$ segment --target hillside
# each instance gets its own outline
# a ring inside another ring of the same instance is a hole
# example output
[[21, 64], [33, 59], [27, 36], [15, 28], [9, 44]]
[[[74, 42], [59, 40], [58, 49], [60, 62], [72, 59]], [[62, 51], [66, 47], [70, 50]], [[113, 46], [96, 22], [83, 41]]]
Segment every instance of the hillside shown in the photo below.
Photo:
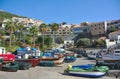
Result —
[[18, 16], [18, 15], [7, 12], [3, 11], [0, 11], [0, 21], [4, 21], [2, 20], [6, 18], [8, 19], [14, 17], [25, 17], [23, 16]]

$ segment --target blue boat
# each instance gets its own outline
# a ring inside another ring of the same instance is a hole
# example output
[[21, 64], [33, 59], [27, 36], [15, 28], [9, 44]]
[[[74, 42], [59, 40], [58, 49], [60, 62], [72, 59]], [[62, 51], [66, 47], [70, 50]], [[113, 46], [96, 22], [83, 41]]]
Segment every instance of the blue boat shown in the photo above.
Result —
[[65, 63], [74, 62], [76, 59], [76, 57], [72, 56], [66, 56], [64, 60]]
[[97, 67], [99, 66], [89, 65], [83, 65], [73, 66], [69, 65], [67, 69], [65, 69], [65, 72], [69, 75], [83, 77], [96, 78], [100, 77], [105, 76], [109, 69], [107, 66], [101, 66]]

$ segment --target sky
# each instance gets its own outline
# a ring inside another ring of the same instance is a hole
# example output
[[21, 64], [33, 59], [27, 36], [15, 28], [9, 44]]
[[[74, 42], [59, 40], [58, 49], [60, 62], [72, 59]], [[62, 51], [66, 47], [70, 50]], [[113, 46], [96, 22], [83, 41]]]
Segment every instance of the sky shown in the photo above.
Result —
[[1, 10], [9, 12], [15, 14], [28, 17], [31, 18], [33, 18], [37, 20], [41, 20], [47, 24], [57, 22], [55, 23], [59, 23], [66, 22], [68, 24], [80, 24], [82, 22], [98, 22], [108, 20], [115, 20], [120, 19], [120, 0], [0, 0], [0, 8]]

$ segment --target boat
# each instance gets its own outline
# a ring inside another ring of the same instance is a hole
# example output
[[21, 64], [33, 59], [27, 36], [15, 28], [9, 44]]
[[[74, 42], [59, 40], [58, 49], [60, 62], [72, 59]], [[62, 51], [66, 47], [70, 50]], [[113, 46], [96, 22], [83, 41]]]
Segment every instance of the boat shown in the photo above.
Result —
[[72, 56], [66, 56], [64, 60], [65, 63], [74, 62], [76, 59], [76, 57]]
[[59, 58], [58, 60], [51, 60], [47, 61], [41, 60], [41, 63], [40, 61], [39, 66], [61, 66], [63, 63], [65, 57], [61, 57], [63, 58]]
[[38, 65], [40, 61], [40, 58], [29, 58], [31, 59], [27, 58], [29, 59], [25, 59], [21, 58], [23, 59], [15, 59], [15, 61], [20, 62], [27, 62], [32, 64], [32, 67], [34, 67]]
[[97, 67], [99, 66], [89, 65], [81, 65], [75, 66], [69, 65], [67, 69], [65, 69], [65, 73], [67, 73], [69, 75], [83, 77], [90, 77], [88, 78], [92, 77], [90, 78], [96, 78], [100, 77], [105, 76], [109, 69], [107, 66], [101, 66]]
[[95, 53], [91, 51], [88, 55], [87, 53], [87, 58], [90, 59], [94, 59], [95, 61], [96, 57], [100, 54], [99, 53]]
[[108, 62], [110, 63], [106, 62], [98, 62], [97, 61], [96, 66], [108, 66], [110, 70], [120, 70], [120, 62]]
[[115, 55], [112, 54], [108, 55], [98, 56], [96, 59], [97, 62], [109, 62], [107, 63], [111, 62], [110, 63], [116, 62], [120, 62], [120, 56]]
[[10, 53], [6, 53], [8, 54], [0, 54], [0, 59], [4, 60], [2, 61], [5, 62], [13, 62], [15, 59], [15, 55]]
[[2, 63], [0, 61], [0, 71], [2, 68]]
[[43, 61], [51, 61], [60, 60], [58, 59], [63, 58], [63, 55], [61, 54], [56, 54], [46, 53], [40, 58], [42, 62]]
[[32, 64], [28, 62], [17, 62], [15, 61], [14, 63], [18, 64], [19, 70], [26, 70], [30, 68], [31, 66], [32, 68]]
[[2, 64], [2, 70], [1, 68], [2, 71], [13, 72], [17, 72], [18, 68], [19, 70], [18, 64], [12, 62], [8, 63]]
[[117, 49], [113, 50], [113, 52], [106, 52], [105, 54], [96, 56], [96, 61], [99, 62], [104, 62], [111, 63], [120, 62], [120, 49]]

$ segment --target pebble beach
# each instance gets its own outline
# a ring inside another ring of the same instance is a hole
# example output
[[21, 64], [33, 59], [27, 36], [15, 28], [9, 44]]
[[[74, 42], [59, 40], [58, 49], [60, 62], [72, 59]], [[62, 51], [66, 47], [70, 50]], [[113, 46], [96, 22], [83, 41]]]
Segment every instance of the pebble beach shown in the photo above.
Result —
[[[74, 65], [91, 64], [95, 64], [95, 60], [88, 60], [85, 58], [77, 58], [77, 60], [75, 62], [71, 63], [65, 63], [61, 66], [55, 67], [47, 67], [39, 66], [33, 67], [28, 70], [19, 70], [16, 72], [8, 72], [0, 71], [0, 79], [93, 79], [93, 78], [89, 78], [79, 77], [67, 75], [64, 74], [64, 69], [66, 69], [69, 64]], [[120, 79], [120, 75], [118, 78], [115, 77], [115, 74], [111, 73], [109, 73], [109, 74], [100, 78], [94, 78], [95, 79]], [[117, 71], [120, 72], [120, 70]]]

